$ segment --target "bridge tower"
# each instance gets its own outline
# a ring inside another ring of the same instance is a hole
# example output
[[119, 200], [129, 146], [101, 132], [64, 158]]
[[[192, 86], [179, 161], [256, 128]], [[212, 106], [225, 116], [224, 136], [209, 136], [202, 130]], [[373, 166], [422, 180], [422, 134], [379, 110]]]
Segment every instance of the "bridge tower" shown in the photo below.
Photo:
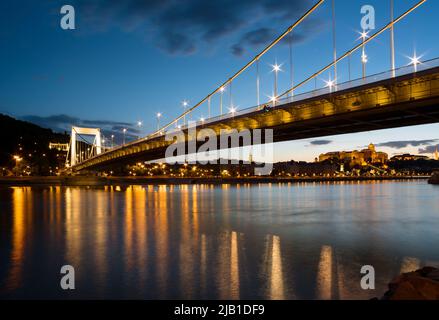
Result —
[[76, 143], [78, 139], [77, 138], [78, 135], [88, 135], [95, 136], [94, 142], [93, 143], [93, 147], [95, 147], [96, 153], [97, 154], [101, 154], [102, 152], [101, 137], [101, 133], [99, 128], [85, 128], [72, 126], [71, 138], [70, 145], [70, 165], [73, 166], [77, 164], [78, 155], [77, 152]]

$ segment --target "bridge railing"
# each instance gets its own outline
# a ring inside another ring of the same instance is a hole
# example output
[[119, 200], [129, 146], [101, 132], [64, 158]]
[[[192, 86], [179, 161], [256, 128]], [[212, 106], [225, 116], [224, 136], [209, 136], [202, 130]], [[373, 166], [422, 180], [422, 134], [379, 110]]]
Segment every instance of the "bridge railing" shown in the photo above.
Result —
[[[295, 95], [291, 95], [276, 101], [274, 108], [282, 106], [282, 105], [294, 102], [298, 102], [332, 92], [333, 93], [367, 84], [369, 84], [384, 80], [391, 79], [394, 73], [395, 77], [413, 73], [415, 69], [415, 65], [408, 65], [395, 69], [394, 71], [390, 70], [365, 77], [366, 78], [359, 78], [341, 83], [337, 84], [333, 88], [325, 87], [299, 94]], [[269, 102], [239, 110], [233, 113], [228, 113], [209, 118], [202, 121], [195, 122], [197, 126], [204, 125], [215, 122], [232, 118], [261, 110], [265, 107], [273, 107], [273, 102]], [[439, 58], [434, 58], [436, 59], [427, 60], [420, 63], [416, 67], [417, 72], [430, 69], [435, 67], [439, 67]], [[179, 126], [179, 129], [172, 129], [164, 131], [161, 135], [177, 130], [184, 130], [189, 128], [189, 125]]]
[[[274, 108], [279, 107], [287, 103], [298, 102], [332, 92], [333, 93], [367, 84], [369, 84], [384, 80], [391, 79], [394, 71], [390, 70], [384, 72], [365, 77], [366, 78], [360, 78], [338, 84], [331, 88], [327, 87], [321, 88], [296, 95], [292, 95], [279, 100]], [[247, 108], [238, 111], [234, 113], [230, 113], [210, 118], [202, 122], [200, 121], [196, 124], [206, 124], [220, 120], [228, 119], [256, 111], [262, 110], [266, 106], [272, 107], [273, 103], [271, 102], [267, 102], [260, 105]], [[421, 63], [416, 66], [417, 72], [430, 69], [435, 67], [439, 67], [439, 58], [428, 60]], [[412, 65], [407, 65], [394, 70], [395, 76], [396, 77], [413, 73], [415, 67]], [[185, 129], [187, 126], [181, 128]]]
[[[326, 87], [294, 96], [290, 96], [282, 99], [278, 102], [278, 106], [284, 104], [303, 100], [326, 94], [330, 92], [336, 92], [345, 90], [360, 86], [377, 82], [384, 80], [392, 79], [394, 73], [396, 77], [405, 75], [410, 74], [415, 72], [415, 65], [408, 65], [395, 69], [394, 71], [390, 70], [368, 76], [364, 78], [359, 78], [349, 81], [341, 83], [336, 85], [332, 88]], [[416, 72], [430, 69], [439, 66], [439, 58], [435, 58], [433, 59], [424, 61], [416, 66]]]

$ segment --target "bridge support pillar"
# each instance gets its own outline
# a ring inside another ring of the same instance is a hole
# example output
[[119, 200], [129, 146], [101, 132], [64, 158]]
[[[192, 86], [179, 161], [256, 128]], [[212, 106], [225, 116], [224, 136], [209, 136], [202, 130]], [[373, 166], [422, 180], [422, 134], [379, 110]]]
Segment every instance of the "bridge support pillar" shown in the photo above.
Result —
[[71, 137], [71, 154], [70, 165], [73, 166], [77, 164], [78, 163], [77, 158], [77, 152], [76, 148], [77, 136], [79, 134], [87, 135], [91, 135], [95, 136], [95, 140], [96, 154], [102, 154], [101, 133], [99, 128], [84, 128], [72, 126]]

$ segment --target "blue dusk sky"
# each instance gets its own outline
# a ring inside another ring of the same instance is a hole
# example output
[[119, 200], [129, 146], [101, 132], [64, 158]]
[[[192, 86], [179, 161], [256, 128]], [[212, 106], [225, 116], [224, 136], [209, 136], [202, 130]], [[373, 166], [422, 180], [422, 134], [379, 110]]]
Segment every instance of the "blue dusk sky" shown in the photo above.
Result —
[[[67, 130], [72, 125], [101, 127], [107, 135], [114, 133], [120, 137], [123, 128], [128, 128], [131, 137], [145, 135], [157, 128], [156, 112], [163, 113], [162, 124], [171, 120], [183, 111], [181, 102], [186, 99], [191, 106], [208, 94], [246, 63], [317, 1], [313, 0], [216, 0], [131, 0], [121, 1], [99, 0], [80, 1], [34, 0], [5, 0], [0, 2], [0, 112], [59, 131]], [[274, 77], [270, 66], [276, 62], [283, 66], [279, 77], [279, 92], [286, 90], [291, 83], [291, 70], [295, 82], [302, 80], [330, 62], [332, 58], [332, 0], [327, 0], [292, 35], [293, 64], [291, 69], [288, 41], [281, 42], [262, 58], [259, 64], [261, 102], [272, 96]], [[275, 144], [275, 160], [280, 161], [293, 159], [311, 161], [322, 152], [359, 149], [372, 142], [378, 145], [377, 149], [393, 155], [407, 152], [431, 156], [439, 142], [439, 124], [367, 132]], [[395, 27], [396, 67], [406, 66], [415, 52], [425, 61], [439, 57], [439, 47], [436, 24], [439, 13], [439, 1], [429, 0]], [[390, 18], [390, 0], [335, 0], [336, 26], [336, 46], [339, 56], [358, 43], [362, 5], [372, 5], [375, 9], [377, 30], [388, 23]], [[232, 103], [240, 110], [256, 105], [256, 68], [252, 67], [232, 83]], [[390, 69], [389, 32], [385, 32], [366, 47], [368, 57], [367, 74], [371, 75]], [[361, 63], [360, 52], [351, 56], [351, 76], [345, 60], [338, 65], [338, 83], [361, 77]], [[60, 8], [65, 4], [73, 5], [76, 15], [76, 30], [62, 30]], [[394, 0], [396, 17], [418, 2], [417, 0]], [[205, 104], [191, 116], [194, 120], [209, 115]], [[212, 99], [212, 116], [219, 113], [219, 96]], [[319, 77], [317, 85], [322, 88], [330, 75], [326, 73]], [[224, 107], [230, 107], [230, 87], [224, 95]], [[314, 83], [296, 93], [313, 89]], [[142, 120], [141, 128], [135, 124]]]

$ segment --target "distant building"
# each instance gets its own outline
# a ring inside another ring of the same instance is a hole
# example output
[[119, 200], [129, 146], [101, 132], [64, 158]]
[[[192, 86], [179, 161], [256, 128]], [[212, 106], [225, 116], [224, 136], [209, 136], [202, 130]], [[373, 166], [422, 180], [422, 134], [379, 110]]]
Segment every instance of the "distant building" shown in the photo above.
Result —
[[49, 145], [49, 149], [55, 149], [59, 151], [62, 151], [67, 152], [69, 148], [69, 144], [67, 143], [56, 143], [50, 142]]
[[52, 163], [53, 167], [51, 165], [50, 170], [51, 174], [56, 172], [61, 168], [63, 168], [66, 164], [66, 160], [69, 149], [69, 144], [67, 143], [51, 142], [49, 142], [49, 148], [53, 153], [53, 154], [56, 158], [56, 162]]
[[306, 176], [332, 175], [337, 173], [338, 166], [329, 162], [315, 162], [311, 163], [305, 162], [299, 162], [291, 161], [289, 162], [283, 162], [275, 163], [272, 174], [277, 175]]
[[349, 151], [331, 152], [319, 155], [319, 161], [322, 162], [329, 160], [345, 163], [348, 163], [351, 167], [356, 165], [363, 166], [373, 163], [378, 164], [384, 164], [388, 161], [388, 157], [387, 153], [375, 151], [375, 146], [371, 143], [368, 148], [360, 151], [355, 150], [353, 151]]
[[389, 160], [394, 161], [406, 161], [423, 160], [429, 160], [429, 157], [420, 155], [402, 154], [400, 155], [396, 155], [394, 156]]

